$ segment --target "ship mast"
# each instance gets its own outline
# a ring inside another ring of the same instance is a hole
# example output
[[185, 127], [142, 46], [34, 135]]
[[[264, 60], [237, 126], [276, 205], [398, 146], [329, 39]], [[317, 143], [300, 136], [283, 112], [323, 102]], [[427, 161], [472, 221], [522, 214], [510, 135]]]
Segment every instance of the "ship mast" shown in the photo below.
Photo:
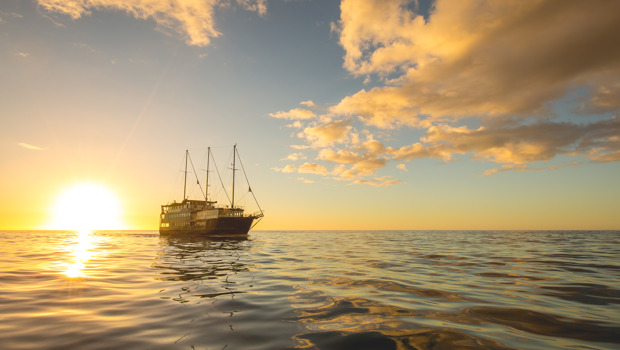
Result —
[[186, 198], [186, 191], [187, 173], [187, 166], [188, 154], [188, 150], [186, 150], [185, 164], [184, 177], [184, 187], [183, 202]]
[[232, 195], [231, 208], [234, 209], [234, 205], [235, 185], [235, 169], [236, 149], [236, 145], [235, 143], [233, 150], [233, 155], [232, 174]]
[[208, 147], [207, 154], [207, 161], [206, 178], [205, 197], [205, 206], [208, 206], [208, 196], [209, 178], [209, 173], [210, 155], [210, 147]]

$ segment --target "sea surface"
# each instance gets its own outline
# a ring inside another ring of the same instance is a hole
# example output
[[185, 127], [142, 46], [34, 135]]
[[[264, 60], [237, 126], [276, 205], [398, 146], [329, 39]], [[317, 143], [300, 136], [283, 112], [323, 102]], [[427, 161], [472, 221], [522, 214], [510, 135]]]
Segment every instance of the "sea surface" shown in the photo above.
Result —
[[156, 231], [136, 231], [83, 233], [50, 231], [0, 231], [0, 348], [5, 349], [483, 349], [620, 349], [620, 231], [308, 231], [282, 232], [253, 231], [244, 239], [221, 238], [217, 239], [161, 237]]

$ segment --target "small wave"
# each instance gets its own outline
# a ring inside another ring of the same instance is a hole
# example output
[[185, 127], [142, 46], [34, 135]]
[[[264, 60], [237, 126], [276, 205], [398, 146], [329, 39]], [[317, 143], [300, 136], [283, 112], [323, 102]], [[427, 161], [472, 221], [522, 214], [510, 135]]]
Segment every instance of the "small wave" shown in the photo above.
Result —
[[491, 340], [473, 336], [457, 330], [447, 329], [424, 329], [414, 331], [410, 330], [372, 331], [355, 333], [334, 331], [328, 332], [314, 332], [297, 335], [295, 337], [302, 345], [291, 349], [305, 349], [309, 348], [328, 349], [385, 350], [410, 349], [489, 349], [506, 350], [511, 349]]
[[464, 311], [467, 313], [481, 318], [486, 321], [510, 327], [522, 331], [547, 336], [608, 343], [620, 344], [620, 327], [610, 326], [595, 322], [564, 317], [546, 313], [523, 309], [490, 307], [475, 307]]
[[560, 298], [566, 300], [593, 305], [601, 305], [620, 304], [620, 290], [608, 286], [597, 284], [571, 284], [573, 285], [561, 286], [543, 286], [542, 289], [552, 291], [552, 293], [541, 293], [541, 294]]

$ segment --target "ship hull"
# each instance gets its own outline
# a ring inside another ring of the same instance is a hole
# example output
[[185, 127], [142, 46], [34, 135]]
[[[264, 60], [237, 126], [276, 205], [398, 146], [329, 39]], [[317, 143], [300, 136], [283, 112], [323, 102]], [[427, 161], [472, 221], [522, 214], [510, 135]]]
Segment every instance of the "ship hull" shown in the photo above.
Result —
[[247, 235], [252, 225], [254, 217], [218, 217], [220, 218], [210, 219], [200, 222], [193, 223], [187, 227], [167, 228], [162, 227], [159, 231], [161, 235], [199, 235], [204, 236], [227, 235]]

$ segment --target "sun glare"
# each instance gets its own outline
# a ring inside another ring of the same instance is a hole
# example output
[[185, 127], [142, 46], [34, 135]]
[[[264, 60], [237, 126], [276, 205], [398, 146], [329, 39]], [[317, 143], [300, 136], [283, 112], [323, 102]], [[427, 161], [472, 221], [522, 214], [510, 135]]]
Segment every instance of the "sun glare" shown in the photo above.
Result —
[[89, 183], [84, 183], [73, 186], [61, 193], [57, 198], [52, 209], [53, 220], [50, 229], [65, 230], [74, 230], [82, 232], [89, 232], [92, 230], [103, 230], [124, 229], [124, 225], [120, 217], [120, 202], [113, 192], [103, 186]]

